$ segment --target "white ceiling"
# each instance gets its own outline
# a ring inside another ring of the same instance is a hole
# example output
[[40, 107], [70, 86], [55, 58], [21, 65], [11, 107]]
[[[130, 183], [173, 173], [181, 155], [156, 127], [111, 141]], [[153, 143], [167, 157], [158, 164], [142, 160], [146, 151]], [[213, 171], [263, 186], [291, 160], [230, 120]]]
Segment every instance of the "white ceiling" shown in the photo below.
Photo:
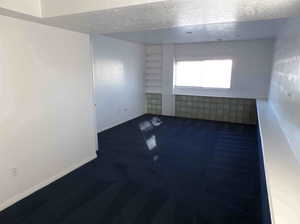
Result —
[[54, 24], [59, 24], [65, 27], [84, 32], [103, 34], [121, 32], [140, 31], [176, 27], [192, 25], [249, 21], [275, 19], [293, 16], [300, 15], [300, 0], [167, 0], [159, 2], [139, 5], [85, 13], [63, 16], [47, 18], [46, 20]]
[[[30, 16], [9, 10], [3, 6], [3, 2], [12, 1], [10, 0], [0, 0], [0, 14], [2, 14], [29, 20], [60, 27], [81, 32], [99, 34], [105, 34], [123, 32], [141, 31], [159, 29], [206, 24], [235, 23], [235, 22], [265, 20], [282, 18], [286, 18], [292, 16], [300, 16], [300, 0], [41, 0], [41, 6], [42, 10], [41, 17]], [[52, 16], [64, 14], [62, 16]], [[54, 4], [49, 5], [50, 1]]]
[[42, 17], [50, 17], [66, 15], [83, 13], [88, 12], [92, 12], [111, 9], [134, 6], [157, 2], [163, 2], [166, 0], [41, 0], [42, 10]]
[[275, 37], [283, 23], [285, 23], [285, 19], [279, 19], [275, 20], [267, 20], [261, 21], [241, 22], [227, 23], [215, 24], [188, 26], [164, 29], [143, 31], [133, 32], [129, 32], [117, 33], [109, 34], [108, 36], [119, 39], [136, 42], [147, 44], [156, 44], [179, 43], [193, 43], [198, 42], [221, 41], [239, 40], [262, 39], [271, 39]]

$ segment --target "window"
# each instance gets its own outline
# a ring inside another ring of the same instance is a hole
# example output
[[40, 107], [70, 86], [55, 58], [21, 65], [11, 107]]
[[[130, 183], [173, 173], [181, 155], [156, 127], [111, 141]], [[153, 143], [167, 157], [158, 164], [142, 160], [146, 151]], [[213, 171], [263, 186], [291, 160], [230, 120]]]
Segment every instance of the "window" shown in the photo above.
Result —
[[174, 85], [176, 87], [189, 87], [212, 88], [223, 88], [227, 89], [231, 87], [232, 59], [227, 59], [225, 60], [212, 60], [190, 61], [177, 61], [176, 63]]

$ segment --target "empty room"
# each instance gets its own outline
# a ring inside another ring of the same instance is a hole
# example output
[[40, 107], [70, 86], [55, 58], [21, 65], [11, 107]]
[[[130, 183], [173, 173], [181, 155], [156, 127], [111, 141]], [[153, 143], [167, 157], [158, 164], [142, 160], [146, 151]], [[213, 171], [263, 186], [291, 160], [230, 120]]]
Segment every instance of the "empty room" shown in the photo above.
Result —
[[109, 0], [0, 0], [0, 224], [300, 224], [300, 0]]

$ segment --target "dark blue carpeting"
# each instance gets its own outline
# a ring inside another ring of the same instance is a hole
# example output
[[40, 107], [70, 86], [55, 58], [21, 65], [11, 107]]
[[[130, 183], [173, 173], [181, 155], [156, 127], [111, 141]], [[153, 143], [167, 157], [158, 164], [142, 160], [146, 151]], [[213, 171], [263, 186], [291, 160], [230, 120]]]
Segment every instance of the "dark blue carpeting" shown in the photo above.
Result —
[[100, 153], [99, 158], [93, 161], [0, 213], [0, 223], [15, 224], [81, 223], [100, 224], [236, 224], [260, 223], [260, 185], [256, 126], [166, 117], [160, 117], [162, 123], [158, 127], [151, 123], [152, 115], [145, 115], [99, 134]]

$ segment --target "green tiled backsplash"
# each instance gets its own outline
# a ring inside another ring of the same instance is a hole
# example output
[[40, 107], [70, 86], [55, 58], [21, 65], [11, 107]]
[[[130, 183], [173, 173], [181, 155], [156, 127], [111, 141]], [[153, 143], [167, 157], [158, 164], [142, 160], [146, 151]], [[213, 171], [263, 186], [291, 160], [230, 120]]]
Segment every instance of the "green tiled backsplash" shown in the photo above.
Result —
[[175, 98], [175, 116], [182, 117], [201, 119], [210, 120], [231, 122], [235, 123], [256, 124], [257, 120], [256, 107], [256, 101], [253, 99], [241, 99], [231, 98], [215, 97], [193, 96], [189, 96], [177, 95]]
[[147, 113], [160, 115], [161, 113], [162, 115], [162, 96], [161, 94], [147, 93], [146, 96], [146, 109]]

